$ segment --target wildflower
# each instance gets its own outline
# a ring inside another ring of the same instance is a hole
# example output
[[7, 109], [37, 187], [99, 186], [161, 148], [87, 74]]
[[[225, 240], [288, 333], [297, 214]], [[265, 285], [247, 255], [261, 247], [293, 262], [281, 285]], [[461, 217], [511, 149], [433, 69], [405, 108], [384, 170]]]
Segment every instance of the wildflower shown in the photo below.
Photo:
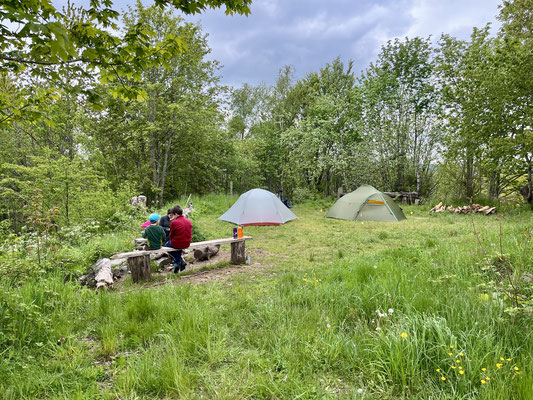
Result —
[[459, 353], [459, 356], [464, 356], [464, 353], [460, 352], [462, 353]]
[[459, 366], [459, 369], [462, 370], [462, 368], [463, 367]]
[[377, 328], [374, 330], [379, 331], [382, 329], [380, 327], [375, 327]]
[[408, 334], [404, 332], [401, 334], [401, 337], [405, 339], [406, 338], [408, 337]]
[[481, 382], [483, 384], [487, 383], [486, 382], [486, 381], [482, 379]]
[[374, 265], [373, 268], [376, 269], [378, 268], [377, 265]]
[[455, 347], [452, 345], [451, 344], [450, 349], [453, 349]]
[[388, 312], [391, 316], [392, 315], [394, 311], [391, 307], [390, 309], [389, 307]]
[[502, 364], [498, 363], [496, 365], [499, 370], [502, 366]]
[[460, 363], [462, 361], [458, 359], [457, 358], [456, 363]]
[[463, 372], [465, 371], [461, 370], [460, 369], [459, 374], [463, 375], [465, 373]]
[[356, 391], [360, 394], [362, 394], [364, 390], [361, 388], [360, 388]]
[[486, 371], [486, 368], [483, 368], [480, 370], [485, 371]]
[[449, 351], [448, 355], [451, 356], [454, 354], [450, 352]]
[[441, 370], [440, 369], [436, 369], [436, 372], [440, 372]]
[[327, 329], [330, 329], [331, 327], [332, 326], [328, 323], [327, 325]]
[[520, 368], [515, 366], [514, 369], [516, 371], [520, 370], [518, 369]]
[[456, 369], [456, 366], [453, 366], [450, 368], [455, 369]]
[[441, 378], [442, 381], [445, 381], [446, 379], [443, 375]]
[[485, 380], [488, 381], [490, 380], [490, 377], [485, 377]]
[[512, 359], [511, 358], [507, 358], [506, 361], [511, 361]]
[[500, 357], [500, 360], [502, 361], [506, 360], [502, 357]]

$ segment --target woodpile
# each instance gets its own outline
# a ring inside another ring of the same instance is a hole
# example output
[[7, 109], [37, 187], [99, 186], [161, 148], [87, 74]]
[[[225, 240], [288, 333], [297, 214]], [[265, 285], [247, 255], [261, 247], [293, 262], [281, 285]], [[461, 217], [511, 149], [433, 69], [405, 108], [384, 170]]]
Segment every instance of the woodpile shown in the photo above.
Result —
[[452, 213], [459, 214], [469, 214], [478, 213], [488, 215], [496, 213], [496, 207], [484, 206], [478, 204], [474, 204], [466, 206], [462, 206], [454, 207], [453, 205], [447, 206], [441, 202], [438, 204], [429, 211], [431, 213], [439, 213], [447, 211]]

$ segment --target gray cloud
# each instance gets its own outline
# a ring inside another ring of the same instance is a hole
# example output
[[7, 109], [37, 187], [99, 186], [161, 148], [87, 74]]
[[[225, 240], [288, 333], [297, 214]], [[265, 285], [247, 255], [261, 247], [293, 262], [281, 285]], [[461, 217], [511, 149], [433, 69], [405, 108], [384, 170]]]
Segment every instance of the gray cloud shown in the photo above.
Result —
[[[257, 84], [261, 82], [274, 83], [281, 68], [286, 65], [294, 65], [296, 78], [301, 78], [307, 73], [318, 70], [340, 55], [342, 61], [354, 60], [356, 71], [364, 70], [377, 56], [382, 45], [391, 39], [418, 36], [426, 37], [430, 35], [436, 40], [444, 32], [462, 39], [468, 38], [474, 26], [480, 27], [491, 21], [497, 27], [496, 17], [501, 0], [286, 0], [254, 0], [251, 7], [252, 14], [248, 17], [238, 16], [226, 16], [223, 10], [210, 10], [198, 16], [187, 16], [186, 20], [200, 23], [212, 49], [211, 58], [218, 60], [224, 66], [221, 72], [225, 84], [239, 86], [244, 83]], [[116, 9], [126, 9], [128, 5], [135, 5], [135, 0], [114, 0]], [[88, 3], [89, 0], [74, 0], [78, 4]], [[151, 4], [152, 0], [142, 0], [145, 5]], [[67, 0], [54, 0], [55, 5]]]
[[363, 70], [375, 59], [382, 45], [391, 39], [418, 36], [438, 38], [441, 33], [447, 33], [464, 39], [468, 38], [474, 26], [483, 26], [488, 22], [495, 23], [499, 0], [388, 0], [331, 0], [327, 2], [320, 0], [255, 0], [251, 7], [252, 13], [249, 17], [237, 16], [227, 16], [221, 11], [209, 11], [198, 17], [187, 17], [188, 21], [200, 22], [204, 31], [209, 34], [209, 44], [213, 50], [212, 56], [224, 65], [222, 72], [224, 83], [239, 87], [243, 83], [257, 84], [263, 81], [274, 84], [279, 69], [286, 65], [294, 65], [297, 78], [303, 77], [306, 73], [318, 70], [339, 55], [344, 62], [355, 60], [356, 70]]

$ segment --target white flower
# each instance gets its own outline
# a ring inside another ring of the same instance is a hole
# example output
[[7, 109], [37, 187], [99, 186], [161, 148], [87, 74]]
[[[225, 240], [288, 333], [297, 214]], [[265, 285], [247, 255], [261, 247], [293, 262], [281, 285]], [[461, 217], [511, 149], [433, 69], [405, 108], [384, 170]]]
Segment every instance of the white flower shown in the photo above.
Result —
[[377, 328], [374, 330], [379, 331], [382, 329], [380, 327], [375, 327]]
[[330, 329], [331, 327], [332, 326], [328, 323], [327, 325], [327, 329]]
[[392, 315], [394, 311], [391, 307], [390, 309], [389, 307], [388, 312], [391, 316]]
[[376, 269], [378, 268], [377, 265], [374, 265], [373, 268]]
[[360, 388], [356, 391], [360, 394], [361, 394], [365, 391], [361, 388]]

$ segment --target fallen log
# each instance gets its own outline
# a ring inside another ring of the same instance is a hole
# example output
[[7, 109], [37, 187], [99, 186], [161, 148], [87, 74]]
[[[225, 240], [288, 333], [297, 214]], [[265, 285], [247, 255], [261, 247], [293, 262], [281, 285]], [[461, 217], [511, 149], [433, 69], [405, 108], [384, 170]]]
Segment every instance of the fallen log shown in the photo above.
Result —
[[111, 266], [111, 262], [109, 258], [104, 258], [97, 261], [97, 265], [101, 265], [99, 269], [95, 276], [96, 285], [96, 289], [103, 287], [107, 287], [113, 285], [113, 274]]
[[81, 283], [86, 285], [91, 288], [107, 287], [113, 285], [113, 273], [111, 260], [108, 258], [102, 258], [97, 261], [90, 272], [80, 277], [79, 280]]
[[203, 261], [208, 260], [219, 252], [220, 245], [214, 245], [212, 246], [206, 246], [198, 248], [194, 250], [194, 256], [195, 260], [199, 261]]

